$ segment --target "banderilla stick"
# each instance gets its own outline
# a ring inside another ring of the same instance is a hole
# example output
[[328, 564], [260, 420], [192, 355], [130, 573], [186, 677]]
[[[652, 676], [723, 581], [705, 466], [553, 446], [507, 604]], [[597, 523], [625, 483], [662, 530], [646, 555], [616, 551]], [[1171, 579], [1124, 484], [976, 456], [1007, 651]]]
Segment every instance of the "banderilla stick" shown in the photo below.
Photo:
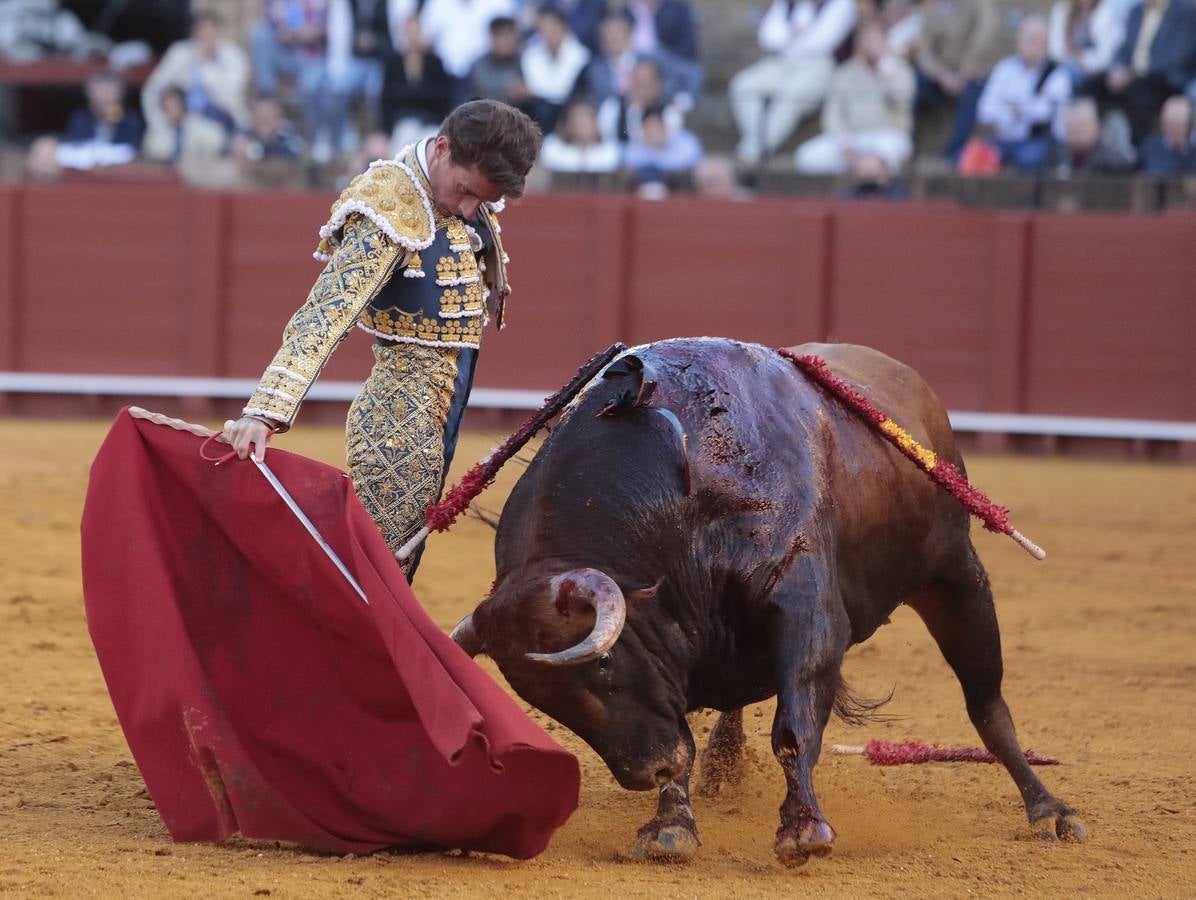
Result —
[[459, 483], [447, 492], [443, 500], [427, 508], [424, 526], [395, 553], [397, 559], [405, 561], [433, 531], [446, 531], [479, 493], [491, 484], [502, 466], [569, 404], [594, 377], [619, 354], [628, 348], [622, 343], [615, 343], [589, 360], [565, 386], [547, 398], [541, 409], [488, 455], [472, 467]]

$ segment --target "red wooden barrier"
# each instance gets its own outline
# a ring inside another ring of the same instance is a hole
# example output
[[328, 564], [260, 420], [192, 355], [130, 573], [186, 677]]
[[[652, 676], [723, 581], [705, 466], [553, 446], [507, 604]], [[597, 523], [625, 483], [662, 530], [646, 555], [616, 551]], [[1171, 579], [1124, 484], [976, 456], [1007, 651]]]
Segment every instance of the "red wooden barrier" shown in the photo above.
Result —
[[[504, 214], [504, 237], [513, 260], [507, 331], [488, 333], [477, 383], [481, 386], [550, 389], [567, 379], [582, 359], [613, 341], [642, 342], [670, 336], [717, 334], [774, 345], [831, 338], [871, 344], [919, 368], [952, 409], [1196, 420], [1196, 215], [1156, 217], [1024, 215], [915, 204], [829, 204], [782, 200], [741, 202], [676, 199], [653, 204], [613, 195], [552, 195], [527, 198]], [[256, 376], [269, 361], [287, 318], [302, 301], [320, 269], [310, 254], [332, 198], [320, 194], [198, 192], [171, 185], [122, 184], [0, 188], [0, 370], [67, 372]], [[328, 378], [363, 379], [369, 367], [368, 337], [358, 334], [333, 357]]]

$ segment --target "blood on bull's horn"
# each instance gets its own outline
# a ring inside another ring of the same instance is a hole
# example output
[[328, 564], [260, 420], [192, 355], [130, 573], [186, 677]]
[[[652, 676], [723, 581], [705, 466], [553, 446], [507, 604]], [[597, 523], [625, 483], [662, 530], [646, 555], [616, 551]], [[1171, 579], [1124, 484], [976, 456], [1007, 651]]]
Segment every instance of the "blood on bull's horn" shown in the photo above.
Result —
[[597, 619], [589, 635], [576, 645], [556, 653], [526, 653], [527, 659], [555, 665], [577, 665], [594, 659], [605, 653], [617, 642], [626, 621], [626, 601], [620, 588], [607, 574], [593, 568], [579, 568], [556, 576], [550, 580], [550, 591], [557, 609], [566, 615], [571, 607], [581, 602], [594, 608]]
[[451, 638], [467, 653], [472, 657], [479, 655], [483, 649], [483, 643], [474, 626], [473, 617], [471, 613], [458, 622], [450, 634]]

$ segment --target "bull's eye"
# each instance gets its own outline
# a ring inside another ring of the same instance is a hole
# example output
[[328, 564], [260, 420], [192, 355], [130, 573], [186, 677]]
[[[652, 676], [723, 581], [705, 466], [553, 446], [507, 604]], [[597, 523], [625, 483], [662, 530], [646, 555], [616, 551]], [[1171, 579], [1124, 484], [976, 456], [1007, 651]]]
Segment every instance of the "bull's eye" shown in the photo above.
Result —
[[606, 671], [610, 669], [612, 664], [610, 653], [603, 653], [598, 657], [597, 662], [598, 668], [602, 671]]

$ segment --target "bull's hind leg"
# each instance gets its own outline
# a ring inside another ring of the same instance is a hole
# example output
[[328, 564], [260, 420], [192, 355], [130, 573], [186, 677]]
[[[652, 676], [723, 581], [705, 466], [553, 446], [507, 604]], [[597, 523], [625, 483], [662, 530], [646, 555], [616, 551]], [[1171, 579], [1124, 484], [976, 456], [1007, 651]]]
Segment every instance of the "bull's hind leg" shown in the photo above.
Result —
[[637, 831], [637, 839], [632, 851], [632, 856], [637, 859], [652, 859], [668, 861], [684, 861], [695, 855], [701, 843], [690, 802], [689, 785], [695, 751], [694, 741], [686, 723], [682, 721], [681, 726], [682, 736], [689, 748], [689, 763], [684, 772], [660, 788], [656, 815]]
[[906, 601], [922, 618], [961, 683], [969, 716], [985, 745], [1005, 766], [1020, 791], [1032, 827], [1042, 838], [1086, 841], [1087, 832], [1075, 811], [1052, 795], [1025, 760], [1012, 718], [1001, 692], [1003, 668], [999, 630], [989, 582], [985, 571], [969, 542], [961, 565]]
[[830, 579], [816, 562], [795, 568], [793, 583], [802, 585], [801, 589], [779, 592], [773, 601], [779, 608], [779, 623], [775, 632], [774, 659], [778, 688], [776, 712], [772, 732], [772, 749], [785, 775], [788, 791], [780, 809], [780, 822], [774, 847], [779, 860], [787, 866], [801, 866], [812, 856], [828, 856], [836, 835], [822, 813], [812, 785], [812, 773], [820, 755], [823, 732], [832, 710], [839, 681], [841, 660], [848, 641], [846, 622], [836, 622], [831, 611], [842, 608], [831, 596]]
[[703, 797], [717, 796], [727, 786], [732, 786], [742, 782], [746, 741], [743, 729], [742, 708], [722, 713], [711, 733], [701, 758], [701, 767], [696, 792]]

